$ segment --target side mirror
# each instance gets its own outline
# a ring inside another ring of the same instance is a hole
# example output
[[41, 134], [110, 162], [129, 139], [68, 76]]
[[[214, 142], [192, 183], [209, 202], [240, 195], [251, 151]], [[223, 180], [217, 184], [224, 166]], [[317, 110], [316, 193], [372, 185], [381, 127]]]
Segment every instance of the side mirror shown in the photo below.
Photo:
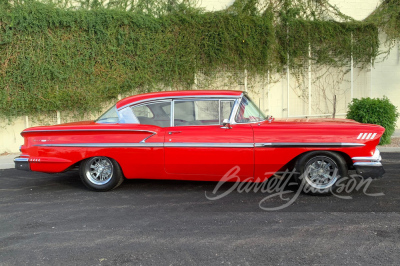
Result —
[[222, 123], [223, 127], [220, 128], [223, 128], [230, 129], [231, 127], [228, 119], [224, 119]]

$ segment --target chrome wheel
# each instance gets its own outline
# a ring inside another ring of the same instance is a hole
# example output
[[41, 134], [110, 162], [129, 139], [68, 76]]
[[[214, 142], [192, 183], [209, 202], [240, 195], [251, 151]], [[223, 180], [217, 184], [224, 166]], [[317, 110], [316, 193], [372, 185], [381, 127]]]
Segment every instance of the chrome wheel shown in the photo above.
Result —
[[339, 167], [334, 160], [329, 157], [323, 156], [316, 156], [311, 159], [306, 163], [305, 168], [304, 175], [304, 179], [307, 183], [309, 185], [314, 188], [319, 189], [328, 189], [333, 186], [336, 182], [338, 178]]
[[92, 183], [96, 185], [103, 185], [107, 183], [112, 179], [114, 170], [112, 162], [106, 157], [92, 157], [94, 158], [90, 158], [90, 159], [86, 165], [85, 174], [88, 180]]

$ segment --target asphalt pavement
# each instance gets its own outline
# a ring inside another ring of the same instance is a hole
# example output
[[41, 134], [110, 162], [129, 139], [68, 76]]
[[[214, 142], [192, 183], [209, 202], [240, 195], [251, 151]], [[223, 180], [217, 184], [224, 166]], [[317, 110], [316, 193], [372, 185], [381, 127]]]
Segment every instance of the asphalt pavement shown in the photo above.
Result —
[[[101, 193], [88, 191], [81, 182], [76, 172], [49, 174], [19, 171], [12, 169], [0, 170], [0, 265], [228, 265], [356, 265], [400, 265], [400, 153], [382, 153], [383, 163], [387, 172], [384, 178], [376, 180], [349, 193], [344, 192], [329, 196], [312, 196], [290, 192], [281, 195], [273, 191], [246, 192], [238, 188], [230, 193], [231, 185], [223, 185], [217, 194], [212, 193], [218, 183], [212, 182], [162, 181], [148, 180], [127, 180], [115, 191]], [[226, 193], [226, 197], [216, 200], [207, 199]], [[295, 199], [285, 208], [278, 209], [288, 203], [291, 199]], [[344, 188], [351, 190], [352, 185]]]

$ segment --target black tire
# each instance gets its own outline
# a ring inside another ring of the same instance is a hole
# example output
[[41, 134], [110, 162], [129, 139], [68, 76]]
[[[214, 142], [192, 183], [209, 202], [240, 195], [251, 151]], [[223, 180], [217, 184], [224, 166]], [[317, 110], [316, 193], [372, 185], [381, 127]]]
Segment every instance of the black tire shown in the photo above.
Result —
[[346, 162], [341, 155], [335, 152], [325, 151], [313, 151], [305, 154], [298, 159], [295, 166], [296, 172], [300, 173], [296, 177], [299, 187], [304, 193], [308, 194], [321, 195], [328, 194], [335, 190], [339, 179], [347, 175], [348, 171]]
[[80, 177], [85, 186], [90, 189], [96, 191], [108, 191], [114, 189], [120, 185], [124, 180], [123, 176], [122, 171], [118, 163], [113, 159], [106, 157], [100, 157], [92, 157], [85, 160], [81, 163], [79, 169]]

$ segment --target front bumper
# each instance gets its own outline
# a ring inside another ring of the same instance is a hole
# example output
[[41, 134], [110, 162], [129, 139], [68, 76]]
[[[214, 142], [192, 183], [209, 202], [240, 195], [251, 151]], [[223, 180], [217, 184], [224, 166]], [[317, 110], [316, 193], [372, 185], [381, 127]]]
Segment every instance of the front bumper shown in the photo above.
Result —
[[29, 158], [23, 157], [16, 157], [14, 160], [15, 165], [15, 169], [20, 170], [30, 171], [31, 170], [30, 167]]
[[370, 157], [354, 157], [352, 158], [354, 167], [357, 173], [358, 174], [362, 176], [364, 178], [378, 178], [382, 177], [385, 173], [385, 171], [381, 163], [381, 158], [380, 153], [378, 149], [376, 149], [374, 154]]

